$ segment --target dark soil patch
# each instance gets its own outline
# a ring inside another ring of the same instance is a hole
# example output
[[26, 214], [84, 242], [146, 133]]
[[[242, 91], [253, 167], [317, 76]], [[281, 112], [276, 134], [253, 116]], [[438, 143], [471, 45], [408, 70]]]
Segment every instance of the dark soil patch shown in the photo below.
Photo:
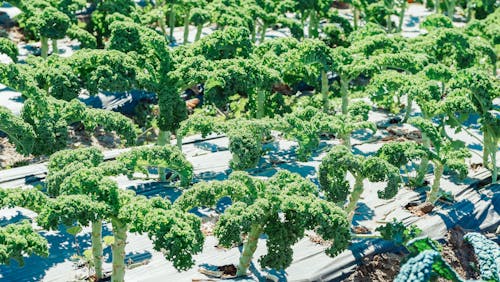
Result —
[[228, 275], [229, 276], [235, 276], [237, 272], [237, 269], [235, 265], [231, 264], [230, 265], [226, 265], [220, 266], [217, 268], [219, 271], [222, 271], [224, 276]]
[[479, 274], [474, 266], [478, 266], [478, 265], [472, 246], [464, 241], [463, 237], [465, 234], [464, 230], [459, 227], [455, 227], [448, 232], [446, 236], [446, 243], [443, 245], [443, 249], [441, 253], [443, 257], [462, 278], [469, 279], [479, 279]]
[[[442, 249], [441, 254], [444, 260], [464, 279], [479, 279], [479, 274], [475, 266], [478, 266], [472, 247], [462, 239], [466, 232], [459, 227], [456, 227], [448, 231], [445, 238], [445, 243], [441, 245]], [[362, 264], [358, 266], [352, 275], [348, 277], [345, 281], [358, 282], [386, 282], [393, 281], [399, 272], [401, 266], [406, 260], [406, 255], [394, 253], [383, 253], [364, 258]], [[438, 281], [447, 281], [442, 279], [438, 279]]]
[[406, 255], [401, 254], [389, 253], [385, 253], [381, 254], [368, 257], [364, 258], [362, 263], [350, 277], [344, 281], [367, 282], [384, 282], [393, 281], [397, 275], [399, 271], [400, 267], [400, 263], [405, 256]]
[[[78, 126], [70, 126], [68, 130], [70, 136], [67, 145], [67, 149], [72, 149], [84, 147], [94, 146], [102, 150], [119, 148], [122, 147], [120, 138], [113, 132], [106, 132], [101, 127], [97, 127], [94, 132], [88, 133], [84, 131], [82, 127]], [[17, 152], [14, 144], [10, 143], [7, 137], [0, 137], [0, 169], [4, 169], [28, 165], [43, 162], [49, 158], [45, 156], [35, 157], [31, 155], [29, 156], [23, 156]]]
[[425, 215], [429, 213], [433, 210], [435, 206], [433, 204], [424, 202], [424, 203], [418, 205], [414, 204], [408, 204], [406, 207], [410, 212], [420, 217]]

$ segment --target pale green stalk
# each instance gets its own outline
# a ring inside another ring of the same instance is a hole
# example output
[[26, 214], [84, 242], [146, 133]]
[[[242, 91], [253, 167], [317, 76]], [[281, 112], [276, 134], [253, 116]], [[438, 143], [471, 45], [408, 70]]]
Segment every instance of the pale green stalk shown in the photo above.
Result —
[[341, 79], [340, 84], [340, 91], [342, 102], [342, 114], [347, 115], [348, 113], [348, 107], [349, 103], [348, 96], [348, 81]]
[[363, 177], [361, 176], [355, 176], [355, 182], [353, 190], [350, 195], [349, 201], [348, 204], [345, 209], [347, 214], [348, 214], [348, 222], [352, 224], [352, 222], [358, 202], [361, 197], [361, 195], [363, 191]]
[[174, 37], [175, 19], [175, 14], [174, 5], [175, 4], [171, 3], [170, 8], [169, 26], [170, 32], [170, 41], [173, 41]]
[[328, 93], [329, 87], [328, 83], [328, 79], [326, 71], [323, 68], [321, 71], [321, 92], [323, 103], [323, 111], [326, 112], [328, 111], [329, 106]]
[[427, 201], [426, 202], [433, 204], [438, 200], [440, 185], [440, 181], [442, 177], [444, 170], [444, 165], [439, 161], [435, 161], [434, 180], [430, 191], [427, 197]]
[[[170, 146], [170, 132], [166, 131], [160, 130], [157, 142], [157, 145], [162, 146], [168, 145], [167, 144], [167, 142]], [[165, 168], [161, 167], [158, 168], [160, 181], [166, 181], [166, 177]]]
[[52, 53], [53, 55], [57, 55], [58, 53], [58, 46], [57, 39], [52, 39], [52, 51], [53, 49]]
[[266, 95], [265, 91], [261, 90], [257, 90], [257, 110], [256, 117], [259, 119], [264, 117], [265, 113], [265, 105]]
[[195, 42], [199, 40], [201, 37], [203, 26], [204, 25], [198, 25], [197, 27], [197, 31], [195, 37]]
[[190, 14], [190, 10], [188, 10], [187, 13], [184, 18], [184, 32], [183, 43], [186, 45], [188, 43], [189, 33], [189, 24]]
[[112, 250], [112, 260], [113, 270], [111, 280], [113, 282], [124, 282], [125, 270], [125, 249], [127, 237], [127, 225], [116, 218], [112, 218], [112, 224], [113, 230], [114, 242], [111, 246]]
[[[416, 179], [415, 181], [416, 187], [423, 185], [424, 181], [426, 175], [428, 170], [429, 158], [428, 156], [423, 156], [418, 170]], [[426, 135], [422, 133], [422, 143], [425, 148], [430, 148], [431, 144], [429, 139]]]
[[402, 27], [404, 22], [404, 17], [406, 9], [407, 4], [406, 0], [403, 0], [402, 3], [401, 9], [399, 15], [399, 19], [398, 30], [396, 31], [400, 32], [402, 31]]
[[103, 278], [102, 261], [103, 257], [102, 234], [102, 221], [98, 220], [99, 221], [93, 221], [91, 225], [92, 230], [91, 233], [92, 255], [93, 256], [95, 275], [97, 280]]
[[48, 52], [48, 38], [42, 36], [41, 39], [41, 55], [43, 59], [47, 58]]
[[261, 34], [260, 43], [264, 42], [266, 34], [267, 26], [267, 24], [265, 23], [263, 23], [262, 30], [261, 29]]
[[453, 23], [453, 19], [455, 7], [455, 1], [453, 0], [447, 0], [449, 1], [447, 6], [448, 10], [448, 16]]
[[249, 267], [251, 263], [252, 257], [256, 250], [259, 237], [262, 231], [262, 227], [258, 224], [253, 224], [248, 235], [243, 247], [243, 251], [240, 257], [239, 264], [237, 268], [236, 276], [246, 276]]

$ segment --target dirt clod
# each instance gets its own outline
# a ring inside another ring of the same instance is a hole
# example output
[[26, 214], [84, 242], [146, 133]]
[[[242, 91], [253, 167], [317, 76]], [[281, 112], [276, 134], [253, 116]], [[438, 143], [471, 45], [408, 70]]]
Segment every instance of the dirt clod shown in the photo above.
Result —
[[464, 241], [463, 237], [465, 234], [464, 230], [457, 226], [452, 229], [447, 233], [446, 238], [446, 242], [443, 246], [442, 253], [441, 251], [443, 257], [462, 278], [469, 279], [479, 279], [478, 272], [472, 267], [478, 265], [475, 256], [472, 246]]
[[416, 206], [409, 206], [407, 207], [409, 211], [418, 216], [423, 216], [429, 213], [434, 209], [434, 205], [430, 203], [425, 202], [421, 204]]
[[[445, 242], [442, 246], [441, 254], [444, 260], [464, 279], [472, 280], [479, 279], [479, 274], [476, 266], [478, 265], [472, 247], [462, 239], [466, 232], [458, 226], [449, 230], [445, 237]], [[353, 274], [343, 281], [358, 282], [386, 282], [393, 281], [399, 272], [401, 265], [409, 258], [404, 254], [386, 253], [374, 255], [369, 257], [365, 257], [360, 265], [356, 269]], [[447, 281], [440, 278], [437, 281]]]
[[392, 253], [385, 253], [381, 254], [364, 258], [363, 262], [351, 276], [344, 281], [359, 282], [384, 282], [393, 281], [399, 272], [401, 260], [404, 258], [404, 255]]
[[224, 276], [226, 275], [231, 276], [235, 276], [237, 272], [237, 269], [235, 265], [231, 264], [230, 265], [226, 265], [220, 266], [217, 268], [219, 271], [222, 271]]

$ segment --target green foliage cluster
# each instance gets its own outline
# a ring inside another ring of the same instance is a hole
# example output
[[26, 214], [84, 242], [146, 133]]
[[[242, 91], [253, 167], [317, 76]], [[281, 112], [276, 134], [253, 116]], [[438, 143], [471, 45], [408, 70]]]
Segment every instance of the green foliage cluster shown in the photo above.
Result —
[[31, 223], [24, 221], [17, 224], [11, 224], [4, 227], [0, 227], [0, 264], [10, 264], [11, 259], [15, 260], [22, 266], [24, 263], [24, 256], [34, 254], [45, 257], [48, 257], [48, 243], [46, 239], [41, 236], [33, 229]]
[[35, 142], [35, 134], [31, 125], [27, 123], [22, 119], [16, 116], [5, 107], [0, 107], [0, 131], [6, 133], [10, 141], [16, 146], [16, 150], [20, 153], [25, 155], [31, 153], [33, 147]]
[[0, 37], [0, 53], [4, 54], [10, 57], [14, 63], [18, 61], [18, 59], [17, 57], [19, 52], [16, 44], [12, 41], [6, 38]]
[[148, 174], [145, 164], [152, 165], [150, 166], [166, 167], [178, 173], [181, 179], [181, 186], [185, 186], [189, 185], [193, 176], [193, 167], [185, 158], [181, 151], [176, 148], [168, 146], [154, 146], [150, 147], [138, 147], [122, 154], [117, 159], [118, 161], [124, 164], [129, 172], [139, 171]]
[[[261, 234], [266, 234], [268, 252], [259, 259], [261, 266], [279, 269], [283, 269], [291, 265], [293, 252], [291, 246], [304, 236], [304, 230], [314, 230], [324, 239], [332, 242], [330, 247], [324, 251], [332, 257], [347, 247], [349, 237], [348, 223], [342, 210], [330, 202], [320, 199], [315, 184], [295, 174], [285, 171], [281, 171], [266, 181], [251, 177], [247, 174], [242, 172], [235, 172], [229, 176], [229, 180], [196, 184], [193, 188], [186, 191], [174, 204], [185, 210], [189, 210], [195, 207], [213, 207], [221, 197], [230, 197], [233, 203], [221, 216], [216, 225], [214, 232], [223, 246], [229, 247], [238, 244], [244, 243], [243, 251], [238, 268], [238, 275], [246, 275], [252, 256], [255, 251], [258, 239]], [[246, 235], [246, 240], [241, 239]]]
[[[401, 180], [399, 169], [383, 159], [375, 156], [365, 157], [353, 154], [349, 148], [341, 145], [332, 148], [321, 162], [318, 174], [321, 189], [328, 200], [343, 206], [348, 197], [350, 197], [345, 209], [349, 216], [350, 221], [352, 221], [357, 204], [364, 189], [364, 180], [366, 179], [372, 182], [387, 182], [387, 186], [382, 190], [377, 192], [379, 198], [385, 199], [389, 199], [393, 197], [397, 194]], [[355, 182], [352, 188], [347, 178], [347, 171], [354, 176]]]

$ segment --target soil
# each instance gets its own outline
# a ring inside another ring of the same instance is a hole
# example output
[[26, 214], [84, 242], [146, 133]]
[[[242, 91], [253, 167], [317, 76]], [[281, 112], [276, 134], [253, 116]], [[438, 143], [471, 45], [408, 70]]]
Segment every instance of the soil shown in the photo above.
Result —
[[420, 217], [425, 215], [429, 213], [434, 209], [434, 205], [433, 204], [424, 202], [424, 203], [417, 205], [407, 205], [406, 208], [411, 212], [416, 215]]
[[373, 256], [364, 258], [363, 262], [350, 277], [349, 277], [344, 281], [367, 282], [380, 282], [393, 281], [397, 275], [399, 271], [400, 267], [400, 263], [405, 256], [401, 254], [391, 253], [384, 253], [377, 255]]
[[223, 272], [223, 276], [235, 276], [237, 272], [237, 269], [235, 265], [231, 264], [229, 265], [225, 265], [217, 267], [218, 270]]
[[[70, 136], [68, 144], [68, 149], [74, 149], [82, 147], [94, 146], [103, 150], [119, 148], [121, 143], [120, 138], [114, 133], [106, 132], [98, 126], [92, 134], [87, 133], [79, 126], [70, 126], [68, 130]], [[9, 142], [7, 137], [0, 137], [0, 169], [3, 169], [22, 166], [47, 161], [48, 157], [44, 156], [37, 157], [31, 156], [24, 156], [15, 151], [15, 146]]]
[[444, 258], [452, 267], [462, 278], [471, 279], [479, 279], [479, 274], [473, 266], [477, 266], [478, 265], [472, 246], [464, 241], [463, 238], [466, 232], [459, 227], [454, 227], [453, 229], [449, 230], [446, 236], [446, 242], [443, 246], [443, 250], [441, 252]]
[[[441, 254], [445, 261], [464, 279], [479, 279], [479, 273], [474, 267], [477, 263], [472, 247], [462, 239], [466, 232], [459, 227], [455, 227], [449, 230], [445, 238], [445, 243], [441, 245], [442, 249]], [[362, 264], [358, 266], [352, 275], [348, 277], [345, 281], [358, 282], [384, 282], [393, 281], [399, 272], [401, 263], [405, 261], [406, 255], [395, 253], [384, 253], [364, 258]], [[439, 278], [438, 281], [447, 281]]]
[[16, 152], [15, 146], [11, 143], [9, 141], [7, 137], [0, 137], [0, 169], [5, 169], [13, 167], [17, 167], [45, 161], [48, 159], [42, 156], [43, 157], [24, 156]]
[[[231, 264], [230, 265], [226, 265], [214, 267], [200, 267], [198, 271], [203, 274], [209, 277], [214, 278], [229, 279], [236, 278], [237, 268], [235, 265]], [[206, 280], [192, 279], [194, 280], [192, 281], [208, 281]]]
[[[412, 127], [405, 126], [405, 125], [394, 124], [386, 128], [388, 135], [382, 138], [382, 141], [412, 141], [421, 142], [421, 138], [422, 138], [421, 132]], [[388, 122], [391, 123], [391, 120]]]

